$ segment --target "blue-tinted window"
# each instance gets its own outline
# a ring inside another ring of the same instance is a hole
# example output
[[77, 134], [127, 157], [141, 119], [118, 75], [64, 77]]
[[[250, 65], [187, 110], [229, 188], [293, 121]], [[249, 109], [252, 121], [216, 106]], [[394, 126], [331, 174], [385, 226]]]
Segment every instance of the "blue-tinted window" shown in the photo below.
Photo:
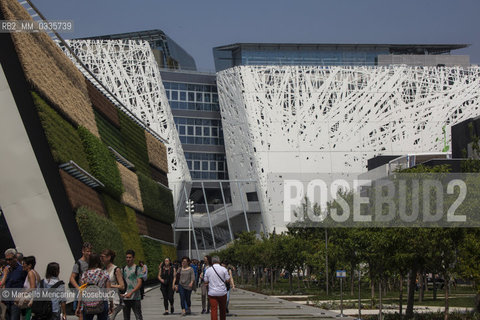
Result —
[[185, 126], [181, 125], [179, 127], [179, 134], [181, 135], [185, 135], [186, 129], [185, 131]]
[[171, 99], [174, 100], [178, 100], [178, 91], [171, 91]]
[[180, 101], [186, 101], [186, 93], [185, 91], [181, 91], [180, 94]]
[[194, 127], [192, 126], [188, 126], [187, 129], [187, 134], [191, 136], [195, 135], [194, 134]]

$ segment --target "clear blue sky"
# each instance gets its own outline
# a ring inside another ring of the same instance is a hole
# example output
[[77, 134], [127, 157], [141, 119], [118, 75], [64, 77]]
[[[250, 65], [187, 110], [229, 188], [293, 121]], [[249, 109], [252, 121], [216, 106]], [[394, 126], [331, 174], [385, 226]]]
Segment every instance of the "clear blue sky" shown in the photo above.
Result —
[[31, 0], [48, 19], [74, 20], [74, 33], [62, 34], [66, 38], [80, 37], [154, 29], [161, 29], [192, 55], [200, 70], [214, 70], [212, 47], [239, 42], [330, 43], [459, 43], [472, 44], [469, 48], [456, 51], [457, 54], [470, 54], [472, 63], [480, 64], [480, 0], [294, 0], [145, 0], [101, 0], [97, 1], [87, 0]]

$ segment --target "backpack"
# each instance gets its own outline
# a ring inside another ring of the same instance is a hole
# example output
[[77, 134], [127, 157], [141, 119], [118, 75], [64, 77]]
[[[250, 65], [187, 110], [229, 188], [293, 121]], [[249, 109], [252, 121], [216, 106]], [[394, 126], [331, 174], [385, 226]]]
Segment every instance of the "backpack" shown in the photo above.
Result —
[[82, 291], [82, 298], [85, 294], [88, 298], [83, 301], [84, 310], [86, 314], [98, 314], [103, 312], [104, 310], [104, 301], [102, 298], [91, 298], [94, 297], [99, 296], [101, 297], [102, 291], [101, 293], [101, 288], [95, 284], [88, 284], [86, 288]]
[[[125, 294], [127, 286], [123, 273], [123, 268], [121, 274], [124, 284], [124, 289], [122, 290], [119, 289], [119, 294]], [[119, 270], [119, 267], [115, 267], [114, 271], [114, 275], [116, 278], [116, 272], [118, 268]]]
[[[31, 308], [34, 315], [34, 319], [51, 319], [52, 315], [52, 301], [50, 300], [34, 300]], [[50, 289], [55, 289], [64, 284], [64, 282], [63, 281], [59, 281], [53, 285]], [[45, 284], [44, 280], [41, 280], [40, 285], [40, 289], [45, 289]]]

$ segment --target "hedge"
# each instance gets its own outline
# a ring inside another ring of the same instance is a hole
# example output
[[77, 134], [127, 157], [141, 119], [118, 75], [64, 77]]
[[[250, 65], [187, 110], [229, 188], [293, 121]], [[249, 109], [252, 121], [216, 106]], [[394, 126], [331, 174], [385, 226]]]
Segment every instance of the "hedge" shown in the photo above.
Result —
[[[118, 257], [123, 257], [124, 249], [121, 234], [115, 223], [91, 210], [81, 206], [76, 213], [76, 219], [81, 235], [83, 242], [90, 242], [93, 246], [94, 252], [99, 253], [105, 249], [110, 249], [116, 252]], [[124, 265], [124, 259], [117, 259], [116, 264]]]
[[177, 258], [176, 249], [174, 246], [168, 245], [163, 244], [155, 240], [145, 237], [141, 237], [142, 244], [145, 255], [146, 260], [145, 261], [148, 267], [149, 271], [148, 275], [148, 279], [157, 279], [158, 273], [158, 267], [162, 261], [163, 262], [166, 257], [170, 258], [173, 263]]
[[171, 245], [161, 244], [162, 248], [162, 251], [165, 256], [165, 257], [169, 257], [173, 263], [176, 259], [177, 261], [177, 249], [176, 247]]
[[148, 280], [156, 279], [158, 275], [158, 267], [160, 263], [164, 260], [165, 256], [163, 252], [161, 243], [152, 239], [144, 237], [141, 237], [142, 246], [145, 253], [145, 262], [149, 270], [148, 275]]
[[149, 160], [145, 136], [144, 130], [125, 114], [119, 110], [119, 117], [121, 126], [120, 129], [125, 145], [125, 157], [131, 162], [135, 165], [137, 171], [141, 172], [147, 175], [150, 175]]
[[107, 195], [103, 195], [104, 204], [111, 220], [115, 223], [120, 232], [123, 243], [123, 246], [125, 250], [131, 249], [135, 251], [137, 261], [145, 259], [144, 253], [137, 227], [135, 213], [133, 209], [126, 207], [117, 201]]
[[83, 143], [84, 149], [91, 169], [91, 173], [105, 185], [104, 191], [116, 199], [120, 199], [123, 192], [123, 186], [119, 171], [116, 164], [116, 161], [109, 149], [102, 143], [102, 141], [91, 133], [85, 128], [81, 126], [78, 129], [79, 135]]
[[97, 125], [102, 141], [108, 146], [110, 146], [123, 156], [126, 157], [126, 151], [125, 146], [122, 135], [119, 129], [103, 116], [97, 111], [95, 111], [95, 117]]
[[80, 138], [76, 129], [52, 108], [36, 93], [32, 91], [32, 95], [34, 103], [37, 108], [42, 125], [55, 162], [59, 164], [65, 163], [72, 160], [78, 165], [87, 171], [90, 171], [90, 169], [86, 155], [83, 150]]
[[139, 172], [138, 177], [142, 201], [144, 210], [144, 214], [165, 223], [170, 224], [174, 222], [175, 216], [173, 204], [173, 199], [171, 191], [161, 186], [151, 178]]

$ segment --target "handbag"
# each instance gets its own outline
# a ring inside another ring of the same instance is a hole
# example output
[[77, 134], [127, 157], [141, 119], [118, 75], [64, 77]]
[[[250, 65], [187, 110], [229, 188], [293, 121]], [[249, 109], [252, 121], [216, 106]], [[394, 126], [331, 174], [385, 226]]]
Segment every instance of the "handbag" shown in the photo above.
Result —
[[18, 293], [17, 297], [15, 299], [14, 304], [20, 309], [25, 309], [29, 308], [29, 305], [32, 301], [33, 303], [33, 297], [31, 292], [20, 292], [22, 293]]
[[224, 283], [227, 291], [231, 290], [230, 289], [230, 280], [227, 281], [222, 279], [217, 272], [213, 266], [212, 267], [213, 269], [217, 275]]

